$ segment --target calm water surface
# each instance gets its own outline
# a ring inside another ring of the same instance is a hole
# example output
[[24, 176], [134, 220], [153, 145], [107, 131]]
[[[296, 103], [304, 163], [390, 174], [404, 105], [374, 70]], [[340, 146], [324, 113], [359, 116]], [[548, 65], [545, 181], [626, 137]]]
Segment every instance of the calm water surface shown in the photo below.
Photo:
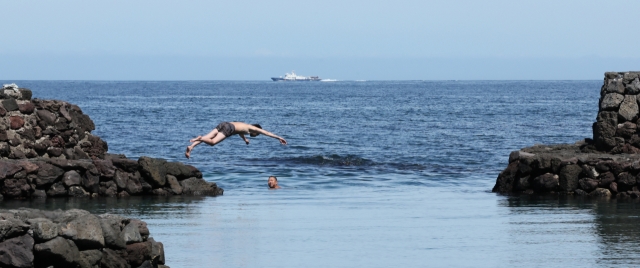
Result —
[[[31, 88], [36, 98], [64, 100], [79, 105], [96, 123], [95, 134], [108, 141], [110, 153], [121, 153], [133, 159], [143, 155], [185, 162], [201, 169], [207, 180], [215, 181], [225, 189], [225, 195], [218, 197], [196, 197], [97, 199], [60, 199], [2, 202], [2, 207], [81, 208], [97, 213], [110, 212], [141, 218], [148, 222], [153, 237], [165, 244], [167, 264], [172, 267], [311, 267], [569, 266], [603, 267], [640, 265], [640, 217], [639, 204], [552, 197], [506, 197], [490, 193], [498, 173], [506, 166], [510, 151], [535, 144], [572, 143], [591, 135], [591, 125], [595, 119], [601, 81], [435, 81], [296, 83], [211, 81], [186, 82], [40, 81], [0, 81]], [[184, 159], [183, 154], [190, 138], [208, 132], [221, 121], [242, 121], [259, 123], [266, 129], [286, 138], [290, 145], [284, 146], [269, 137], [255, 137], [248, 146], [235, 136], [214, 147], [203, 145], [195, 149], [191, 160]], [[268, 175], [277, 175], [284, 189], [272, 191], [265, 189]]]

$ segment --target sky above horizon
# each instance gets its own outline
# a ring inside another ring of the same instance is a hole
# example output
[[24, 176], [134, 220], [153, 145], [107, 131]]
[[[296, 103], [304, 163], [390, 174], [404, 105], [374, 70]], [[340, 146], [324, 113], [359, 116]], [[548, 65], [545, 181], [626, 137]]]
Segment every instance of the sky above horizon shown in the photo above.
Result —
[[636, 11], [640, 9], [640, 1], [546, 1], [468, 0], [428, 1], [410, 0], [388, 1], [303, 1], [148, 1], [0, 1], [3, 11], [3, 22], [0, 26], [4, 39], [0, 44], [0, 80], [267, 80], [293, 70], [302, 75], [318, 75], [322, 78], [379, 80], [518, 79], [602, 79], [604, 71], [639, 71], [640, 51], [637, 47], [640, 37], [634, 30]]

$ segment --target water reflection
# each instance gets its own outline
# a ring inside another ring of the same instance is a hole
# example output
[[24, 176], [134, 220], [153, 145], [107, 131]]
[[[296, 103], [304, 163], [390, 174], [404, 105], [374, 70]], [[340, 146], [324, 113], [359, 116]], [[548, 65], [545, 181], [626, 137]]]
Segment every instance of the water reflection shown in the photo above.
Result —
[[561, 196], [517, 196], [501, 200], [500, 205], [510, 207], [509, 223], [513, 227], [509, 233], [511, 243], [521, 248], [533, 245], [548, 244], [553, 251], [560, 249], [560, 252], [544, 252], [544, 247], [535, 246], [536, 255], [547, 257], [545, 261], [578, 258], [594, 266], [640, 266], [640, 202], [635, 200], [595, 199], [581, 197]]
[[60, 209], [64, 210], [73, 209], [83, 209], [97, 214], [108, 213], [118, 214], [143, 219], [152, 218], [156, 219], [175, 218], [188, 218], [193, 217], [196, 209], [203, 200], [208, 197], [196, 196], [133, 196], [122, 198], [109, 198], [105, 197], [95, 198], [56, 198], [42, 199], [20, 200], [7, 200], [0, 202], [0, 208], [5, 209], [16, 209], [22, 207], [50, 210]]
[[422, 267], [426, 266], [483, 267], [572, 267], [578, 264], [582, 267], [640, 266], [640, 203], [553, 196], [523, 196], [507, 197], [489, 193], [487, 185], [460, 189], [449, 187], [418, 187], [410, 186], [389, 188], [345, 187], [324, 191], [313, 189], [286, 188], [278, 191], [244, 189], [233, 189], [234, 194], [221, 197], [142, 197], [85, 199], [11, 200], [0, 203], [0, 208], [85, 209], [95, 213], [115, 213], [143, 219], [148, 223], [152, 236], [165, 244], [167, 263], [172, 267], [208, 267], [213, 262], [222, 267]]

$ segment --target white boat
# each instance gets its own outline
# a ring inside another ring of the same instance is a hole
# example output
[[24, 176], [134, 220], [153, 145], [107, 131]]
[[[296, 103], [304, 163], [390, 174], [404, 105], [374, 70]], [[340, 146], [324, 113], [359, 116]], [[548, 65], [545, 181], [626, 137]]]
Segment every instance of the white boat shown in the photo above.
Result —
[[286, 73], [284, 77], [280, 76], [281, 77], [272, 77], [271, 79], [274, 81], [320, 81], [321, 79], [317, 76], [310, 76], [308, 77], [296, 75], [294, 71], [290, 72], [292, 73]]

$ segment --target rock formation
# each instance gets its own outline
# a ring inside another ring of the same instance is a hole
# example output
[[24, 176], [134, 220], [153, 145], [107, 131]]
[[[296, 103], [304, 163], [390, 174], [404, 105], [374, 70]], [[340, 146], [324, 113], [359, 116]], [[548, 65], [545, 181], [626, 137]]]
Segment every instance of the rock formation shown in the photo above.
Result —
[[128, 159], [124, 156], [107, 153], [108, 147], [106, 142], [91, 133], [95, 128], [93, 121], [77, 106], [63, 101], [32, 99], [32, 92], [27, 88], [3, 89], [0, 95], [0, 198], [37, 198], [71, 196], [78, 197], [148, 195], [178, 195], [182, 194], [201, 195], [221, 195], [224, 191], [214, 183], [206, 182], [197, 168], [177, 162], [170, 162], [160, 159], [141, 157], [137, 160]]
[[635, 198], [640, 197], [640, 119], [640, 72], [607, 72], [605, 76], [604, 83], [600, 91], [599, 110], [593, 128], [593, 138], [577, 142], [571, 145], [555, 145], [551, 146], [539, 145], [511, 152], [507, 168], [498, 175], [493, 191], [506, 194], [517, 193], [558, 193], [602, 197]]
[[165, 264], [164, 248], [162, 243], [156, 241], [152, 238], [145, 222], [137, 219], [127, 218], [111, 214], [93, 215], [87, 211], [76, 209], [65, 211], [45, 211], [25, 208], [16, 210], [0, 210], [0, 267], [69, 267], [88, 268], [111, 267], [147, 267], [168, 268]]

